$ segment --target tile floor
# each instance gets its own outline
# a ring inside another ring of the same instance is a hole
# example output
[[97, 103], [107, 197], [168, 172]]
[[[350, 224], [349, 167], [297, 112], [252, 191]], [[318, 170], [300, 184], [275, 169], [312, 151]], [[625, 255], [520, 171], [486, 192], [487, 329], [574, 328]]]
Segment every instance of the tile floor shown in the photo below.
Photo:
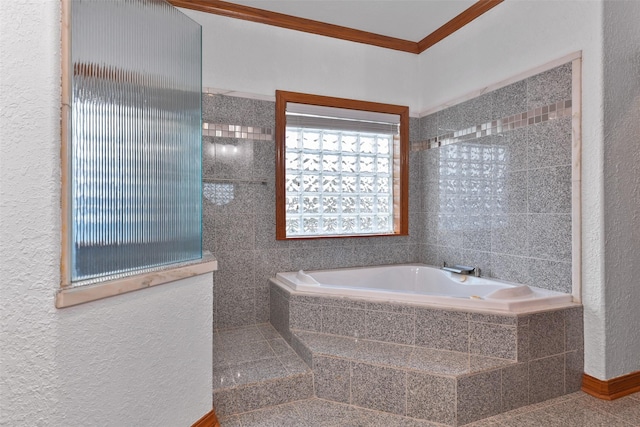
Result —
[[[582, 392], [578, 392], [525, 407], [466, 425], [469, 427], [640, 427], [640, 392], [612, 401], [605, 401], [594, 398]], [[369, 427], [374, 426], [395, 427], [438, 427], [443, 425], [425, 421], [358, 408], [348, 405], [312, 398], [237, 415], [221, 419], [221, 427]]]

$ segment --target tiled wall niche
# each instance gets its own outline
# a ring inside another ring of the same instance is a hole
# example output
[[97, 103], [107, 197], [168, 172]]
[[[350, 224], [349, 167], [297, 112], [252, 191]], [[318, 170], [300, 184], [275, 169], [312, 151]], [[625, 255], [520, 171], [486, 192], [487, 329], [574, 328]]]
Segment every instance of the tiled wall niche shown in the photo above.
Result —
[[420, 141], [411, 146], [421, 154], [425, 244], [422, 261], [430, 264], [453, 263], [457, 262], [480, 267], [486, 276], [572, 293], [572, 226], [571, 222], [572, 202], [572, 122], [572, 64], [568, 63], [427, 116], [420, 118]]
[[572, 67], [569, 63], [550, 70], [410, 122], [411, 151], [410, 155], [409, 236], [275, 241], [275, 142], [273, 138], [275, 123], [275, 102], [208, 93], [203, 93], [203, 217], [204, 249], [211, 251], [219, 260], [219, 271], [214, 274], [214, 328], [227, 328], [269, 321], [269, 278], [279, 271], [332, 268], [416, 262], [438, 265], [443, 261], [480, 266], [484, 275], [570, 293], [572, 289], [571, 263], [571, 110]]
[[[272, 130], [275, 126], [275, 102], [203, 93], [203, 247], [215, 255], [219, 263], [219, 269], [214, 275], [214, 327], [221, 329], [269, 321], [269, 294], [268, 279], [280, 271], [285, 271], [415, 262], [420, 261], [420, 229], [422, 222], [416, 209], [410, 216], [410, 236], [280, 241], [275, 240], [275, 143]], [[419, 186], [419, 152], [411, 154], [411, 189]], [[414, 132], [412, 140], [418, 140], [418, 121], [414, 118], [412, 128]]]

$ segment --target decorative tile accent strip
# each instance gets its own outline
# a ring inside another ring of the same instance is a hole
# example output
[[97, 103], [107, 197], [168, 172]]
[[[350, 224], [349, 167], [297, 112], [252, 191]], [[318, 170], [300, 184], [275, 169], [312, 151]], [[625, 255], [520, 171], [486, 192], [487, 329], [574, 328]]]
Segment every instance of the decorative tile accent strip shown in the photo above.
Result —
[[203, 128], [202, 135], [205, 136], [231, 138], [256, 140], [267, 141], [273, 141], [273, 132], [271, 128], [265, 128], [248, 126], [244, 126], [228, 124], [219, 124], [203, 122]]
[[524, 127], [571, 115], [572, 113], [572, 107], [571, 100], [565, 100], [500, 119], [495, 120], [460, 130], [444, 134], [425, 140], [413, 143], [411, 146], [412, 151], [419, 151], [434, 148], [491, 135], [495, 135], [504, 132], [517, 129]]

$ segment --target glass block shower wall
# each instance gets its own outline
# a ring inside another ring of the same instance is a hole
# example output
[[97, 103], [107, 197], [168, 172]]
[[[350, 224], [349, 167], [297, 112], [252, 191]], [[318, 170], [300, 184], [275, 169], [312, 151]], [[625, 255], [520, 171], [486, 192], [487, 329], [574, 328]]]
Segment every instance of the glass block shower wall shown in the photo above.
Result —
[[73, 0], [71, 4], [71, 59], [72, 63], [71, 152], [72, 282], [100, 278], [201, 258], [201, 27], [163, 0], [125, 0], [103, 1]]

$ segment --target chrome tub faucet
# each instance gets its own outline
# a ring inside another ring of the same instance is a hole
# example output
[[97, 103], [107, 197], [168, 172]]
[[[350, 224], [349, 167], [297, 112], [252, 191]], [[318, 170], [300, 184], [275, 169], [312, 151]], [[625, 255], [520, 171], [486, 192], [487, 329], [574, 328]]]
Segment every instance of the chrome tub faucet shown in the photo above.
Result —
[[472, 275], [476, 277], [480, 277], [481, 272], [479, 267], [474, 267], [459, 265], [454, 265], [450, 266], [445, 262], [443, 260], [443, 265], [441, 269], [445, 271], [451, 272], [456, 274], [467, 275]]

